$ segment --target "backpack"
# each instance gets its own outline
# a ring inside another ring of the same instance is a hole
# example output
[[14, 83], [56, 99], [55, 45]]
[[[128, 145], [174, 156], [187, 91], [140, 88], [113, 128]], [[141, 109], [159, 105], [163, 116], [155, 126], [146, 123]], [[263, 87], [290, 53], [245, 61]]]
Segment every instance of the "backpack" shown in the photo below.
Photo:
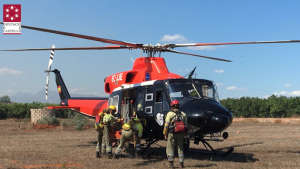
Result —
[[[169, 127], [169, 133], [187, 133], [187, 128], [185, 124], [184, 125], [183, 117], [180, 110], [176, 111], [173, 111], [177, 114], [171, 119], [171, 123]], [[173, 118], [178, 117], [175, 119]], [[181, 119], [179, 118], [182, 117]]]

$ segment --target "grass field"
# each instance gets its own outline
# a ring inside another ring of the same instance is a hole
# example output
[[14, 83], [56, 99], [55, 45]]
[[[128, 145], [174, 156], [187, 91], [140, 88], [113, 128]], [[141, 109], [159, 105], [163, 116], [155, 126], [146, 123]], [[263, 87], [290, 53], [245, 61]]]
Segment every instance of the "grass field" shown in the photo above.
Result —
[[[165, 168], [168, 162], [166, 158], [165, 149], [159, 146], [165, 146], [166, 142], [161, 141], [151, 149], [154, 153], [146, 159], [133, 159], [126, 157], [114, 160], [108, 159], [104, 156], [98, 160], [95, 157], [96, 132], [92, 129], [81, 131], [77, 131], [73, 129], [28, 129], [29, 123], [16, 122], [11, 120], [2, 120], [0, 123], [0, 168], [98, 168], [119, 168], [123, 169], [138, 168]], [[203, 154], [204, 146], [191, 144], [191, 148], [189, 153], [185, 153], [186, 158], [185, 163], [186, 168], [228, 168], [232, 169], [249, 168], [300, 168], [300, 124], [268, 123], [262, 123], [255, 121], [250, 121], [246, 122], [235, 122], [228, 128], [229, 138], [223, 142], [210, 142], [213, 148], [234, 147], [234, 152], [225, 157], [215, 156], [211, 154]], [[177, 157], [174, 163], [177, 169], [179, 164]]]

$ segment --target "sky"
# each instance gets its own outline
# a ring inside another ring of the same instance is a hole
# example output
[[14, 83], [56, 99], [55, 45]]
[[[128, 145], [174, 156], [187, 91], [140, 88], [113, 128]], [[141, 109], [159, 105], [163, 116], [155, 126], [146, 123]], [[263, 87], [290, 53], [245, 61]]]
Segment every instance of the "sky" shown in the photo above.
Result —
[[[3, 4], [21, 4], [22, 10], [22, 25], [51, 29], [129, 42], [146, 44], [167, 43], [203, 43], [226, 42], [267, 41], [276, 40], [300, 40], [300, 9], [299, 11], [300, 1], [296, 0], [283, 1], [275, 0], [234, 0], [222, 1], [212, 0], [166, 1], [153, 0], [149, 1], [78, 1], [64, 0], [39, 1], [1, 0], [0, 17], [1, 23], [3, 19]], [[300, 96], [300, 79], [297, 74], [300, 70], [300, 43], [287, 43], [283, 44], [257, 44], [237, 45], [175, 48], [175, 50], [207, 56], [231, 60], [231, 63], [172, 53], [163, 53], [162, 56], [166, 61], [169, 71], [176, 74], [185, 75], [197, 66], [196, 72], [197, 78], [213, 80], [217, 84], [220, 99], [231, 98], [237, 98], [245, 96], [265, 98], [273, 94], [288, 96]], [[131, 70], [133, 63], [131, 59], [135, 59], [141, 56], [140, 50], [129, 50], [125, 50], [89, 51], [55, 51], [52, 68], [60, 70], [71, 96], [87, 95], [108, 96], [104, 91], [104, 78], [115, 73]], [[10, 96], [22, 92], [33, 94], [45, 89], [46, 75], [43, 71], [47, 69], [50, 51], [24, 51], [22, 52], [0, 52], [0, 96], [6, 95]], [[108, 46], [112, 45], [99, 42], [25, 29], [21, 29], [21, 35], [6, 35], [0, 34], [0, 49], [50, 48], [53, 44], [57, 47], [75, 47]], [[50, 90], [57, 90], [53, 73], [50, 77]]]

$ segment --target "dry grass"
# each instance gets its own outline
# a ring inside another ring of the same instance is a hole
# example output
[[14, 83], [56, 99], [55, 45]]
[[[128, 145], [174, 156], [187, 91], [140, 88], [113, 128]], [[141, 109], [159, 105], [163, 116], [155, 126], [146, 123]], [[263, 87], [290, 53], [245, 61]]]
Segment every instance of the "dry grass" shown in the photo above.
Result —
[[257, 122], [268, 123], [283, 123], [296, 124], [300, 124], [300, 118], [234, 118], [233, 121], [236, 122], [252, 122], [259, 123]]
[[[62, 130], [60, 129], [31, 129], [21, 130], [18, 122], [10, 121], [0, 121], [0, 168], [96, 168], [124, 168], [128, 169], [133, 168], [141, 168], [145, 169], [156, 168], [165, 168], [168, 162], [166, 158], [165, 149], [156, 145], [152, 147], [153, 154], [147, 159], [131, 159], [127, 157], [121, 158], [117, 160], [112, 160], [105, 157], [98, 159], [94, 158], [95, 152], [95, 148], [96, 132], [92, 129], [81, 131], [77, 131], [73, 129]], [[211, 145], [215, 148], [234, 147], [235, 149], [233, 153], [225, 157], [216, 156], [209, 154], [203, 154], [203, 146], [191, 144], [191, 149], [189, 153], [185, 153], [186, 158], [185, 163], [186, 168], [228, 168], [232, 169], [249, 168], [300, 168], [300, 124], [264, 123], [259, 123], [255, 122], [234, 122], [227, 131], [229, 134], [229, 139], [223, 142], [211, 142]], [[158, 145], [165, 146], [166, 141], [160, 141]], [[179, 165], [177, 157], [174, 163], [177, 169]], [[29, 124], [24, 125], [29, 127]]]

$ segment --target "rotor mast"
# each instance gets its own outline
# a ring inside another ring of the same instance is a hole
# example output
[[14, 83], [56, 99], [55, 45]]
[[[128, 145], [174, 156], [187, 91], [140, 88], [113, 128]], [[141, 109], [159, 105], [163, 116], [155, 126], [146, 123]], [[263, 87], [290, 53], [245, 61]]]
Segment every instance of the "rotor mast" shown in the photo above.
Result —
[[155, 57], [155, 56], [158, 52], [159, 56], [160, 57], [161, 57], [161, 53], [166, 51], [170, 51], [169, 50], [174, 48], [173, 46], [173, 48], [168, 46], [170, 45], [168, 44], [163, 45], [158, 43], [156, 45], [148, 44], [144, 44], [142, 45], [142, 49], [143, 53], [147, 53], [147, 57]]

